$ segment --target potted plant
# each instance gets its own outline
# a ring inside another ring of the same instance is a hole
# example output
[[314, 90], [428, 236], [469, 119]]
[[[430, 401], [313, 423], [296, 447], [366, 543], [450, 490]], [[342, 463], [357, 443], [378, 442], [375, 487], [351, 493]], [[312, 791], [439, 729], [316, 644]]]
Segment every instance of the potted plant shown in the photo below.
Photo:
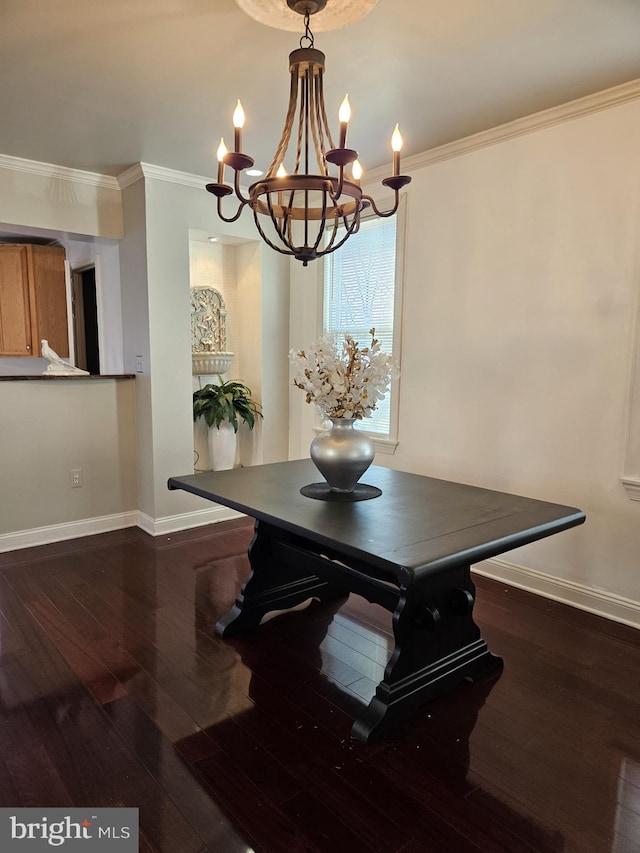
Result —
[[212, 470], [224, 470], [233, 467], [236, 453], [237, 433], [240, 419], [252, 430], [257, 417], [262, 417], [261, 404], [253, 400], [251, 389], [242, 383], [233, 380], [223, 381], [222, 376], [218, 375], [219, 384], [208, 384], [193, 393], [193, 412], [194, 422], [201, 416], [209, 428], [208, 438]]

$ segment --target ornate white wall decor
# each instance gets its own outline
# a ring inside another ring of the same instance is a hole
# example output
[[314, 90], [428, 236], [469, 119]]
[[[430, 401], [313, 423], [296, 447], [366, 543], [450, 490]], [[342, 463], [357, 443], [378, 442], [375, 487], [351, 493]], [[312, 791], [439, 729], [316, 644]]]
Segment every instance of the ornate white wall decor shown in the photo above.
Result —
[[208, 286], [199, 286], [191, 288], [191, 318], [192, 340], [192, 352], [226, 352], [226, 310], [222, 296], [216, 289]]
[[194, 375], [212, 375], [225, 373], [228, 369], [234, 354], [226, 351], [226, 308], [220, 292], [210, 286], [196, 286], [191, 289], [192, 370]]

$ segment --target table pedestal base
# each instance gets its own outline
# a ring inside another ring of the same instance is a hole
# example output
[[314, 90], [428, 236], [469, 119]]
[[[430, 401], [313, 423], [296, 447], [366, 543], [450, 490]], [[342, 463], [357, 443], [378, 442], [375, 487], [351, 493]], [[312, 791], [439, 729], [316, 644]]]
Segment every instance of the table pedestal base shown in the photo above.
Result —
[[292, 608], [311, 598], [326, 602], [354, 592], [392, 612], [395, 647], [374, 697], [365, 711], [354, 723], [351, 736], [365, 742], [379, 736], [409, 716], [421, 705], [449, 691], [463, 681], [473, 681], [489, 677], [502, 669], [503, 661], [490, 652], [472, 618], [475, 591], [468, 566], [458, 566], [435, 573], [417, 582], [393, 583], [366, 565], [347, 560], [341, 555], [321, 553], [320, 547], [258, 520], [248, 554], [252, 570], [232, 608], [216, 625], [216, 632], [225, 638], [257, 626], [268, 613]]
[[450, 691], [463, 681], [479, 681], [502, 672], [503, 660], [493, 655], [482, 639], [466, 647], [419, 670], [396, 682], [388, 683], [386, 676], [376, 689], [376, 694], [363, 714], [354, 722], [351, 733], [353, 738], [367, 743], [380, 736], [400, 722], [407, 719], [418, 707]]

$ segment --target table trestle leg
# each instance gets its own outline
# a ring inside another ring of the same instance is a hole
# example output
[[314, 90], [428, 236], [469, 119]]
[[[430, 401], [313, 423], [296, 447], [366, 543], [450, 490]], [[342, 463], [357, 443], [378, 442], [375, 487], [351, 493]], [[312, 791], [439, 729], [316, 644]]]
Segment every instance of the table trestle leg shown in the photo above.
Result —
[[472, 617], [475, 589], [470, 577], [470, 566], [463, 566], [400, 589], [400, 596], [393, 618], [395, 648], [374, 697], [365, 711], [355, 722], [352, 729], [352, 737], [365, 742], [379, 736], [415, 711], [421, 705], [449, 691], [463, 681], [475, 681], [497, 673], [502, 670], [503, 660], [491, 653]]
[[310, 599], [326, 601], [342, 597], [348, 592], [343, 585], [328, 578], [320, 578], [314, 573], [311, 558], [308, 566], [304, 566], [304, 560], [290, 556], [279, 541], [278, 532], [264, 522], [256, 521], [254, 536], [248, 550], [251, 573], [244, 583], [233, 607], [216, 625], [216, 633], [224, 638], [258, 626], [267, 613], [291, 609]]

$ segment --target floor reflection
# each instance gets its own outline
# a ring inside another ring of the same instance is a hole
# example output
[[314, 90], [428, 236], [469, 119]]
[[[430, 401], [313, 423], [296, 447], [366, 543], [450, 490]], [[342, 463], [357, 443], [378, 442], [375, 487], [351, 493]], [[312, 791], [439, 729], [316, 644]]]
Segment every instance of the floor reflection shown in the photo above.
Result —
[[[484, 682], [464, 684], [448, 696], [423, 706], [411, 719], [384, 738], [368, 746], [349, 740], [351, 721], [365, 709], [392, 650], [391, 636], [374, 630], [350, 614], [348, 597], [324, 604], [313, 602], [304, 613], [285, 614], [243, 635], [225, 641], [249, 678], [246, 688], [253, 707], [237, 710], [204, 733], [231, 763], [220, 763], [219, 757], [206, 757], [199, 765], [209, 784], [214, 784], [223, 805], [226, 797], [219, 776], [223, 769], [246, 767], [260, 749], [295, 773], [305, 762], [317, 773], [327, 774], [319, 765], [329, 762], [331, 772], [356, 773], [356, 761], [370, 768], [366, 796], [373, 811], [375, 801], [387, 797], [389, 779], [398, 774], [415, 799], [433, 809], [443, 795], [449, 808], [452, 794], [464, 812], [468, 795], [475, 794], [478, 807], [500, 826], [518, 828], [518, 836], [534, 841], [534, 850], [555, 853], [565, 848], [563, 835], [480, 788], [471, 770], [470, 738], [500, 674]], [[219, 615], [218, 608], [206, 602], [210, 580], [203, 576], [197, 594], [201, 642], [206, 642], [206, 633]], [[216, 696], [231, 696], [239, 686], [232, 666], [215, 685]], [[361, 639], [349, 646], [344, 642], [350, 637]], [[342, 779], [334, 778], [331, 783], [341, 787]], [[179, 751], [192, 746], [177, 744]], [[297, 752], [299, 760], [292, 760], [292, 752]], [[381, 776], [370, 771], [380, 769]]]
[[640, 763], [625, 755], [621, 760], [617, 791], [617, 796], [612, 853], [627, 853], [631, 849], [630, 845], [637, 845], [634, 849], [640, 849]]

